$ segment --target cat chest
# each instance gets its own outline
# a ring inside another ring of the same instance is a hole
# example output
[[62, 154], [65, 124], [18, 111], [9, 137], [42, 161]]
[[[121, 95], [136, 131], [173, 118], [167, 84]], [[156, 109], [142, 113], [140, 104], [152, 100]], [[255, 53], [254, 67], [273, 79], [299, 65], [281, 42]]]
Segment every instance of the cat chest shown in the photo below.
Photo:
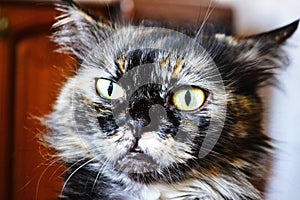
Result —
[[172, 184], [165, 185], [167, 184], [161, 184], [146, 186], [134, 187], [137, 189], [136, 190], [126, 194], [126, 198], [124, 199], [137, 200], [169, 200], [201, 200], [216, 199], [213, 194], [214, 194], [214, 192], [209, 186], [204, 184], [197, 180], [192, 180], [194, 181], [190, 181], [178, 184]]

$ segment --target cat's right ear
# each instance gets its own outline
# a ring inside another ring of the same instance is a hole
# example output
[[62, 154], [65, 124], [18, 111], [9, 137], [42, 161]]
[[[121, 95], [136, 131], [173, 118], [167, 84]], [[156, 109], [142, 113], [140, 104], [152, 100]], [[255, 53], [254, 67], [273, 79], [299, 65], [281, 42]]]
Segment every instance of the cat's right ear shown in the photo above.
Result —
[[76, 59], [82, 60], [86, 57], [88, 53], [92, 51], [95, 46], [104, 40], [111, 35], [114, 29], [113, 24], [109, 21], [97, 16], [82, 8], [71, 0], [63, 0], [56, 4], [56, 9], [62, 13], [61, 15], [57, 17], [57, 21], [52, 27], [56, 30], [52, 36], [52, 40], [60, 46], [58, 52], [71, 53], [78, 58]]

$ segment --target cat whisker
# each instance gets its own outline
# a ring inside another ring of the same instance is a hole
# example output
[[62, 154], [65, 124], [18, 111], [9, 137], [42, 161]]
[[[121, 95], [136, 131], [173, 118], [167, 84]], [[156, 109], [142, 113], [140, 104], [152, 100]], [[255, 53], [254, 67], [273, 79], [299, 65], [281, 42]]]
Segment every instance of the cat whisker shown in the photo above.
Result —
[[201, 25], [195, 36], [194, 42], [195, 40], [195, 43], [197, 39], [200, 35], [204, 28], [204, 27], [212, 13], [215, 7], [213, 4], [213, 0], [210, 0], [209, 5], [205, 14], [205, 16]]
[[62, 172], [61, 175], [65, 174], [65, 173], [73, 167], [75, 166], [82, 161], [86, 159], [85, 158], [81, 158], [83, 159], [80, 159], [72, 164], [71, 166], [67, 167], [67, 169]]
[[113, 159], [109, 159], [109, 158], [105, 160], [100, 167], [97, 173], [97, 175], [95, 179], [93, 184], [91, 192], [92, 190], [93, 192], [97, 184], [98, 179], [100, 179], [103, 174], [103, 173], [108, 165], [110, 162], [111, 164], [111, 160]]
[[69, 175], [69, 176], [65, 181], [62, 188], [61, 193], [60, 197], [61, 196], [64, 196], [62, 195], [63, 193], [63, 192], [69, 181], [76, 172], [77, 172], [82, 168], [96, 159], [96, 157], [95, 157], [91, 159], [81, 165]]
[[[47, 165], [47, 166], [43, 171], [40, 176], [38, 180], [36, 188], [35, 199], [38, 200], [38, 195], [41, 182], [43, 177], [49, 169], [51, 167], [56, 164], [62, 159], [59, 158], [54, 159], [50, 160], [50, 159], [46, 161], [42, 164], [38, 165], [40, 166], [43, 165]], [[57, 168], [53, 174], [55, 174], [60, 167], [58, 169]], [[53, 177], [53, 175], [50, 176]]]

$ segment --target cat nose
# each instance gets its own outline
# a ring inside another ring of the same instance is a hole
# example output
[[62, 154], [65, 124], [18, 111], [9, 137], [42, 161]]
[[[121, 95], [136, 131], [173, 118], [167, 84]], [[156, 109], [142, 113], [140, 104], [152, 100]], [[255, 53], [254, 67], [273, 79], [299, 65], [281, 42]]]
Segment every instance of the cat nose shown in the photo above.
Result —
[[147, 126], [148, 122], [146, 120], [142, 119], [130, 119], [128, 120], [127, 121], [127, 125], [132, 129], [139, 128]]
[[135, 140], [134, 144], [130, 151], [133, 152], [137, 152], [142, 153], [142, 151], [140, 147], [139, 146], [139, 141], [142, 136], [144, 132], [156, 130], [159, 125], [160, 121], [160, 119], [166, 116], [166, 112], [163, 106], [162, 106], [158, 104], [154, 104], [148, 111], [148, 115], [150, 119], [151, 120], [147, 121], [144, 119], [136, 119], [138, 118], [133, 119], [129, 119], [127, 120], [127, 124], [130, 128]]
[[139, 143], [140, 137], [136, 137], [132, 147], [130, 148], [130, 152], [141, 153], [143, 153], [142, 149], [140, 148]]
[[142, 112], [143, 112], [142, 117], [139, 117], [136, 115], [131, 119], [128, 121], [128, 125], [130, 126], [132, 130], [135, 135], [137, 134], [140, 135], [140, 132], [147, 131], [151, 131], [156, 130], [161, 122], [161, 119], [166, 118], [166, 112], [163, 106], [162, 106], [158, 104], [154, 104], [154, 105], [148, 107], [151, 107], [144, 110], [139, 111]]
[[142, 120], [136, 120], [130, 119], [132, 120], [128, 120], [127, 123], [127, 124], [131, 130], [133, 135], [135, 138], [139, 138], [141, 137], [142, 127], [143, 127], [147, 126], [147, 122], [146, 122]]

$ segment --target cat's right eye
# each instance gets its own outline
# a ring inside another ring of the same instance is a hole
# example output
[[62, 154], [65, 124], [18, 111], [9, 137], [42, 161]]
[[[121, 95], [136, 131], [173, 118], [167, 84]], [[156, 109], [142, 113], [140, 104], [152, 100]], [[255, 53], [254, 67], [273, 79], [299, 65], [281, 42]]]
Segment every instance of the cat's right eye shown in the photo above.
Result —
[[125, 96], [125, 92], [124, 92], [123, 88], [116, 83], [112, 81], [107, 79], [100, 78], [96, 80], [96, 90], [100, 97], [101, 97], [108, 100], [112, 100], [121, 98]]

